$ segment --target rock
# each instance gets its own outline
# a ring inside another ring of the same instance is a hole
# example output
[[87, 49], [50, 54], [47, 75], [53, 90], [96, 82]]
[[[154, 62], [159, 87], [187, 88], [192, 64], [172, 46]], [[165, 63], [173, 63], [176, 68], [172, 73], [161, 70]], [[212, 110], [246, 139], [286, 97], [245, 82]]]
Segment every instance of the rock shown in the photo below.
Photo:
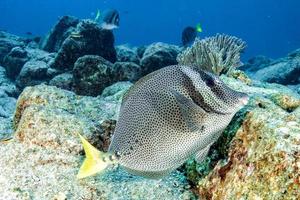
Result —
[[116, 47], [117, 57], [117, 61], [120, 62], [132, 62], [138, 64], [140, 63], [140, 58], [138, 56], [136, 51], [130, 48], [125, 45], [120, 45]]
[[143, 57], [141, 61], [142, 70], [142, 74], [145, 75], [161, 68], [166, 66], [173, 65], [177, 64], [176, 58], [179, 52], [180, 52], [180, 48], [178, 46], [162, 43], [158, 42], [160, 43], [155, 43], [148, 46], [145, 51], [143, 55]]
[[73, 80], [74, 90], [76, 94], [83, 95], [95, 96], [100, 95], [104, 88], [112, 84], [114, 81], [113, 64], [103, 58], [99, 56], [87, 55], [82, 57], [77, 60], [74, 66], [73, 73]]
[[20, 47], [15, 47], [4, 57], [3, 62], [3, 66], [5, 66], [7, 73], [8, 77], [15, 79], [16, 77], [20, 72], [24, 64], [30, 59], [28, 56], [28, 54], [24, 48]]
[[8, 76], [13, 79], [15, 79], [19, 74], [22, 68], [27, 61], [31, 60], [42, 61], [48, 63], [54, 59], [55, 54], [51, 54], [42, 50], [29, 48], [27, 47], [16, 47], [12, 49], [10, 53], [6, 55], [4, 59], [3, 64], [7, 71]]
[[245, 70], [251, 78], [259, 80], [273, 83], [277, 83], [286, 85], [290, 85], [291, 88], [297, 88], [297, 84], [300, 84], [300, 79], [298, 75], [300, 72], [300, 49], [298, 49], [293, 52], [289, 53], [287, 57], [274, 60], [269, 59], [263, 56], [258, 56], [248, 61], [245, 65], [240, 68]]
[[101, 29], [95, 22], [88, 20], [84, 20], [77, 25], [75, 32], [77, 34], [71, 34], [63, 43], [60, 49], [51, 66], [53, 68], [58, 69], [62, 71], [68, 71], [73, 69], [74, 64], [78, 58], [87, 55], [98, 55], [102, 57], [111, 62], [116, 62], [116, 52], [114, 48], [114, 37], [112, 31], [108, 30]]
[[193, 194], [188, 189], [188, 183], [181, 172], [176, 171], [162, 180], [152, 180], [130, 175], [118, 167], [111, 167], [101, 174], [82, 180], [77, 180], [76, 175], [83, 161], [82, 146], [77, 134], [81, 134], [85, 137], [99, 149], [105, 149], [110, 138], [121, 101], [112, 98], [108, 101], [101, 97], [87, 97], [77, 96], [73, 93], [50, 86], [41, 85], [33, 87], [28, 87], [24, 90], [19, 99], [14, 120], [16, 129], [14, 141], [0, 145], [1, 162], [0, 187], [1, 197], [5, 199], [23, 199], [29, 197], [33, 199], [53, 199], [58, 197], [72, 199], [143, 199], [146, 195], [148, 199], [195, 199]]
[[4, 118], [8, 118], [12, 117], [13, 114], [15, 110], [16, 99], [12, 97], [4, 96], [0, 97], [0, 117]]
[[134, 82], [141, 78], [142, 74], [142, 70], [140, 66], [132, 62], [115, 62], [113, 68], [115, 72], [114, 75], [115, 80], [118, 81], [129, 81]]
[[300, 83], [296, 85], [287, 85], [290, 89], [294, 90], [296, 93], [300, 94]]
[[13, 82], [7, 77], [6, 71], [4, 67], [0, 66], [0, 94], [5, 94], [7, 96], [12, 97], [16, 97], [19, 93], [18, 89], [17, 88]]
[[140, 59], [142, 58], [145, 51], [147, 47], [148, 46], [141, 46], [137, 48], [136, 49], [137, 54]]
[[300, 176], [300, 172], [297, 166], [300, 160], [298, 153], [300, 150], [300, 96], [288, 88], [278, 84], [272, 84], [253, 81], [253, 85], [248, 85], [239, 81], [228, 77], [222, 76], [222, 80], [230, 87], [236, 90], [250, 94], [249, 104], [237, 113], [230, 124], [226, 129], [223, 134], [210, 150], [208, 156], [202, 164], [189, 163], [188, 171], [188, 175], [196, 186], [200, 199], [235, 199], [299, 199], [298, 180]]
[[56, 76], [52, 79], [50, 80], [49, 85], [55, 86], [59, 88], [67, 90], [71, 90], [72, 89], [73, 81], [73, 74], [69, 73], [62, 73], [64, 74], [60, 74]]
[[2, 64], [3, 66], [3, 58], [10, 52], [12, 48], [20, 46], [22, 47], [25, 46], [25, 42], [20, 37], [7, 33], [3, 31], [0, 31], [0, 65]]
[[295, 85], [300, 83], [299, 77], [300, 71], [300, 57], [298, 52], [297, 49], [294, 53], [290, 53], [288, 57], [279, 59], [272, 62], [267, 66], [257, 72], [252, 76], [259, 80], [268, 82], [273, 83], [277, 83], [287, 85]]
[[71, 16], [64, 16], [62, 17], [61, 17], [44, 40], [41, 46], [42, 49], [49, 52], [58, 52], [61, 47], [61, 46], [64, 41], [71, 33], [75, 31], [76, 27], [79, 22], [79, 19], [76, 18]]
[[30, 61], [25, 64], [16, 80], [16, 83], [19, 88], [24, 88], [28, 86], [39, 85], [37, 84], [46, 83], [50, 80], [51, 77], [49, 77], [47, 72], [49, 67], [48, 66], [45, 62], [41, 61]]
[[256, 56], [250, 59], [242, 66], [237, 69], [239, 69], [245, 71], [249, 76], [253, 77], [253, 74], [259, 70], [264, 68], [269, 65], [272, 61], [273, 60], [265, 56], [259, 55], [260, 56]]
[[16, 104], [16, 99], [12, 97], [9, 97], [4, 90], [0, 88], [0, 142], [11, 138], [13, 133], [12, 126], [12, 120], [13, 114], [15, 110]]
[[8, 118], [4, 117], [0, 117], [0, 142], [1, 146], [4, 140], [4, 142], [10, 140], [13, 136], [12, 122], [12, 118], [10, 117]]
[[294, 51], [288, 54], [288, 57], [292, 58], [299, 57], [300, 57], [300, 48], [298, 49], [297, 49]]
[[112, 85], [105, 88], [100, 96], [107, 100], [116, 100], [121, 101], [123, 96], [128, 89], [133, 85], [132, 83], [127, 81], [128, 82], [119, 82], [112, 84]]

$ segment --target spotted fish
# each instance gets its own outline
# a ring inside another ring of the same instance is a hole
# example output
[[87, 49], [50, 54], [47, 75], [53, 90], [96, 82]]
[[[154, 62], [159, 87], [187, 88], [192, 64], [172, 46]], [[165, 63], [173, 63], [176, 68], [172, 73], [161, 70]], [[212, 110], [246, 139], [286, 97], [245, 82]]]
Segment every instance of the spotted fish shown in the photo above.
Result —
[[[90, 145], [82, 138], [87, 154], [87, 158], [84, 162], [78, 174], [78, 178], [82, 178], [96, 173], [104, 169], [109, 165], [118, 163], [129, 172], [138, 175], [151, 178], [161, 178], [180, 166], [189, 158], [194, 156], [199, 163], [205, 158], [211, 145], [218, 139], [222, 132], [228, 125], [235, 113], [245, 105], [248, 100], [248, 96], [243, 93], [235, 91], [226, 86], [219, 78], [212, 74], [195, 67], [175, 65], [163, 68], [152, 73], [139, 80], [127, 93], [124, 97], [122, 103], [119, 117], [108, 153], [104, 153], [100, 152]], [[92, 148], [93, 153], [89, 153]]]

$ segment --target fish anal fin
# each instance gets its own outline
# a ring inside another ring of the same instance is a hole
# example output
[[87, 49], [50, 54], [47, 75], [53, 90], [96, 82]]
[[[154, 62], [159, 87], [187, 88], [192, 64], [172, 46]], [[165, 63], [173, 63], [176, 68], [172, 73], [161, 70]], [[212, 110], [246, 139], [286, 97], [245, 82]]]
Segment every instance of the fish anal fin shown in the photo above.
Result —
[[211, 145], [208, 146], [198, 151], [195, 156], [195, 159], [197, 163], [201, 163], [206, 157], [208, 153], [211, 146]]

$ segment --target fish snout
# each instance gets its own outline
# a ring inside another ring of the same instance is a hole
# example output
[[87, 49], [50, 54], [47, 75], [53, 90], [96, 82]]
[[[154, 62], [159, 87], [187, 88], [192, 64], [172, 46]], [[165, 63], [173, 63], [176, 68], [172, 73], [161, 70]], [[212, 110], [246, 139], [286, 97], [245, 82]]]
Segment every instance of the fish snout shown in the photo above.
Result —
[[243, 106], [244, 106], [248, 103], [249, 99], [249, 96], [247, 94], [243, 94], [239, 99], [240, 104]]

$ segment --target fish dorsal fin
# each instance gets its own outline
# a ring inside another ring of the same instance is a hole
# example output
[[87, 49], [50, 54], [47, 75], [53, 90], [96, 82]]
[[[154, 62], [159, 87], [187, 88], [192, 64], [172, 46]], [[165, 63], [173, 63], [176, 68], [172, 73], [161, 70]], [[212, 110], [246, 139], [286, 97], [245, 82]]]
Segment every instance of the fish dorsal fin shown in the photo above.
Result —
[[201, 163], [206, 157], [208, 153], [211, 146], [212, 145], [208, 145], [208, 146], [198, 151], [195, 156], [195, 159], [197, 163]]
[[159, 73], [158, 69], [157, 71], [155, 71], [141, 78], [125, 92], [125, 94], [123, 95], [121, 107], [126, 102], [129, 97], [130, 96], [139, 88], [147, 81], [151, 79], [154, 76]]
[[[199, 106], [193, 102], [193, 100], [188, 98], [182, 94], [174, 90], [171, 90], [172, 95], [174, 96], [180, 108], [181, 113], [184, 120], [189, 129], [193, 132], [202, 130], [204, 125], [204, 118], [207, 114], [205, 110], [204, 110]], [[197, 118], [197, 116], [202, 116], [199, 118]]]

